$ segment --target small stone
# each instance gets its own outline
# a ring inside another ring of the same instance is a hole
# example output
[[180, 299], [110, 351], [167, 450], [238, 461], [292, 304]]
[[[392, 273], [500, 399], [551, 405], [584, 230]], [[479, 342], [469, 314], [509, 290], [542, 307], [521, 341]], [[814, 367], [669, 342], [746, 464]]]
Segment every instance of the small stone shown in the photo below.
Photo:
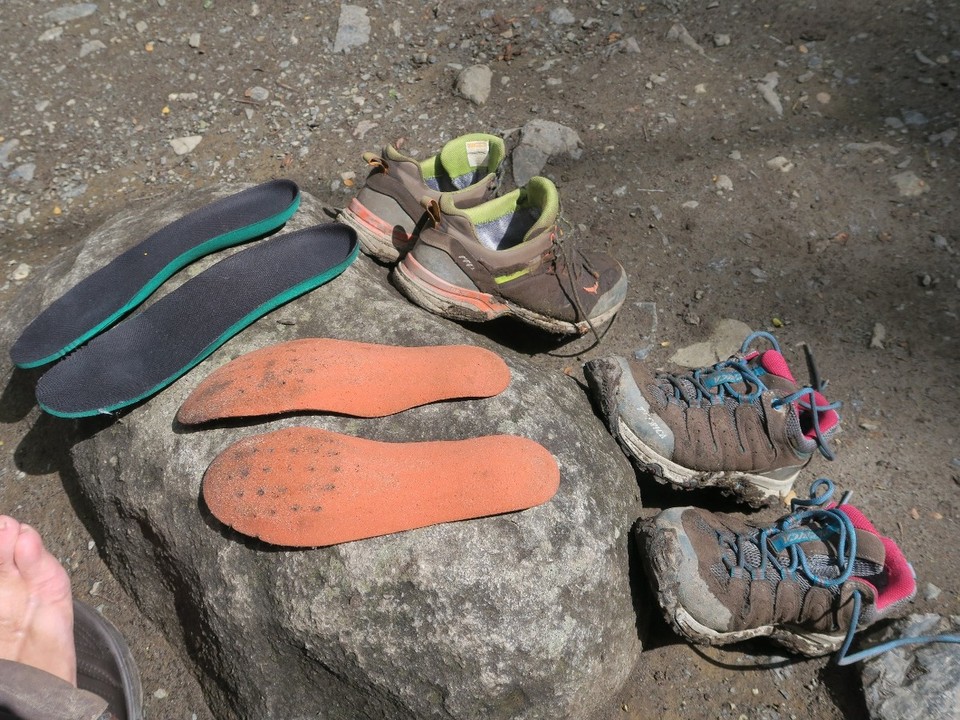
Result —
[[872, 335], [869, 345], [869, 349], [884, 349], [884, 344], [886, 337], [886, 331], [884, 325], [876, 322], [873, 328]]
[[196, 148], [202, 140], [202, 136], [198, 135], [171, 139], [169, 143], [177, 155], [184, 155], [190, 152]]
[[921, 112], [913, 110], [907, 110], [902, 112], [903, 122], [909, 126], [919, 126], [926, 125], [929, 121], [927, 117]]
[[936, 600], [940, 596], [942, 592], [941, 588], [938, 587], [932, 583], [928, 582], [925, 587], [924, 596], [925, 600], [930, 601]]
[[492, 71], [487, 65], [474, 65], [466, 68], [459, 73], [456, 82], [457, 93], [474, 104], [479, 106], [485, 104], [490, 95], [492, 78]]
[[106, 45], [100, 40], [94, 40], [83, 43], [81, 47], [79, 54], [81, 58], [93, 53], [106, 49]]
[[780, 117], [784, 113], [781, 101], [775, 90], [779, 83], [779, 73], [772, 72], [767, 74], [764, 78], [757, 83], [757, 90], [763, 98], [776, 112]]
[[773, 169], [786, 173], [791, 171], [796, 166], [786, 158], [782, 156], [777, 156], [772, 158], [766, 162], [767, 167]]
[[89, 592], [90, 596], [97, 596], [99, 593], [102, 586], [102, 581], [97, 580], [93, 584]]
[[731, 43], [731, 36], [728, 34], [716, 34], [713, 36], [713, 40], [715, 47], [720, 47], [729, 46]]
[[715, 177], [714, 182], [715, 187], [720, 191], [733, 191], [733, 184], [731, 179], [726, 175], [722, 174]]
[[370, 20], [367, 14], [367, 9], [356, 5], [342, 4], [340, 12], [338, 27], [333, 49], [335, 53], [348, 52], [353, 48], [362, 46], [369, 42], [371, 27]]
[[80, 3], [73, 5], [67, 5], [45, 13], [43, 17], [47, 21], [53, 23], [61, 23], [79, 19], [91, 15], [97, 11], [97, 5], [94, 3]]
[[824, 105], [829, 104], [832, 99], [830, 93], [824, 92], [820, 92], [816, 94], [816, 98], [819, 103]]
[[859, 424], [860, 429], [871, 432], [879, 430], [879, 426], [878, 424], [866, 421], [864, 421]]
[[572, 12], [568, 9], [564, 7], [559, 7], [551, 10], [548, 15], [549, 23], [557, 25], [569, 25], [575, 23], [575, 18]]
[[25, 182], [29, 182], [33, 180], [36, 168], [35, 163], [25, 163], [17, 167], [10, 173], [9, 178], [12, 181]]
[[10, 280], [17, 282], [25, 280], [30, 274], [32, 269], [31, 266], [25, 263], [19, 263], [10, 275]]
[[900, 195], [906, 197], [915, 197], [921, 195], [929, 190], [929, 185], [912, 171], [905, 171], [890, 177], [890, 180], [896, 185]]
[[668, 32], [667, 39], [677, 41], [683, 45], [696, 51], [701, 55], [706, 54], [704, 50], [696, 41], [682, 24], [674, 24]]
[[260, 86], [254, 86], [244, 90], [244, 96], [255, 102], [264, 102], [269, 99], [270, 93], [268, 90]]
[[169, 694], [167, 690], [163, 688], [159, 688], [152, 694], [156, 699], [161, 700], [167, 698]]
[[40, 35], [38, 39], [41, 42], [46, 42], [60, 39], [63, 34], [63, 26], [58, 26], [47, 30]]
[[193, 32], [189, 37], [188, 41], [188, 45], [192, 48], [199, 48], [201, 43], [201, 36], [199, 32]]
[[698, 208], [700, 203], [695, 200], [690, 200], [682, 203], [682, 207], [689, 209], [694, 209]]

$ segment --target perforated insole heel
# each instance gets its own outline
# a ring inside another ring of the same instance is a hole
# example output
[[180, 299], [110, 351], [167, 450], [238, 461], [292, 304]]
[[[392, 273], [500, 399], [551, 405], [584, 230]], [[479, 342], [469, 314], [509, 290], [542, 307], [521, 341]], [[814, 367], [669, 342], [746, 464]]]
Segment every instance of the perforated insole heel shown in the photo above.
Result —
[[225, 449], [212, 463], [204, 476], [202, 494], [209, 509], [220, 521], [242, 533], [276, 545], [292, 547], [325, 546], [448, 522], [518, 511], [547, 502], [559, 487], [559, 470], [553, 456], [538, 443], [522, 437], [501, 435], [459, 440], [394, 443], [357, 438], [315, 428], [294, 427], [243, 439]]
[[399, 347], [333, 339], [311, 338], [285, 342], [242, 355], [208, 375], [189, 396], [179, 410], [177, 418], [183, 424], [195, 424], [223, 418], [250, 417], [302, 411], [327, 412], [360, 417], [378, 417], [392, 414], [417, 406], [450, 399], [490, 397], [503, 391], [509, 384], [510, 372], [503, 360], [491, 351], [473, 346]]

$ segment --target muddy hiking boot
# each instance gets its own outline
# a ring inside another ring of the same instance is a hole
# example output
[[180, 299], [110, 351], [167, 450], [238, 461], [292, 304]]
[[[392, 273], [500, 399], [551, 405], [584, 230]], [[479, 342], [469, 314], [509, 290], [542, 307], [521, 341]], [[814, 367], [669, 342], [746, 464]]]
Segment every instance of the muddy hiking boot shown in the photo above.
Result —
[[[821, 477], [811, 487], [809, 500], [792, 499], [790, 513], [767, 527], [755, 525], [738, 516], [714, 513], [692, 507], [672, 508], [641, 524], [635, 536], [646, 566], [649, 581], [667, 619], [677, 632], [698, 644], [721, 645], [767, 635], [777, 643], [805, 656], [820, 656], [840, 650], [837, 661], [844, 665], [888, 650], [895, 645], [884, 644], [847, 656], [854, 633], [896, 613], [916, 594], [916, 583], [912, 569], [895, 542], [879, 533], [863, 513], [842, 499], [839, 505], [832, 502], [833, 482]], [[894, 643], [929, 642], [934, 638], [902, 638]], [[956, 643], [949, 635], [935, 639]]]
[[[799, 473], [817, 451], [830, 461], [834, 457], [828, 441], [839, 430], [838, 402], [828, 402], [809, 352], [811, 386], [798, 386], [774, 336], [757, 331], [746, 338], [739, 354], [719, 363], [682, 374], [650, 371], [639, 362], [618, 356], [590, 361], [583, 366], [590, 390], [613, 436], [640, 468], [652, 473], [658, 481], [689, 489], [715, 486], [756, 507], [788, 496]], [[754, 342], [765, 339], [773, 346], [770, 350], [751, 349]]]
[[421, 227], [427, 218], [422, 199], [437, 200], [443, 192], [451, 193], [460, 207], [470, 207], [493, 197], [498, 186], [499, 171], [505, 157], [505, 147], [501, 137], [475, 132], [447, 142], [438, 154], [421, 161], [405, 156], [393, 145], [387, 145], [381, 154], [364, 153], [363, 158], [372, 168], [359, 193], [339, 215], [339, 220], [355, 229], [363, 252], [384, 262], [394, 262], [403, 257], [413, 245]]
[[526, 186], [471, 208], [463, 207], [454, 195], [444, 194], [438, 202], [428, 203], [431, 224], [423, 229], [415, 246], [394, 269], [393, 279], [401, 291], [416, 304], [432, 312], [454, 320], [481, 322], [508, 315], [557, 335], [577, 335], [593, 331], [611, 321], [626, 299], [627, 279], [623, 267], [606, 253], [577, 248], [570, 238], [561, 240], [559, 196], [555, 187], [547, 178], [533, 177]]

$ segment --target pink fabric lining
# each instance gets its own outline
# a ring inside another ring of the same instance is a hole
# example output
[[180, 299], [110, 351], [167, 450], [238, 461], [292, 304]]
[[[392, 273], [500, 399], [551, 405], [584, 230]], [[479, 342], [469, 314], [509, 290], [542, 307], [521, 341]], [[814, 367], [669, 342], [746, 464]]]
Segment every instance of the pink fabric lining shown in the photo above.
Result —
[[775, 350], [767, 350], [761, 357], [761, 365], [766, 371], [779, 377], [784, 378], [795, 384], [796, 382], [783, 355]]
[[876, 606], [879, 611], [909, 597], [915, 592], [916, 586], [913, 570], [900, 549], [893, 540], [881, 535], [865, 515], [854, 506], [842, 505], [838, 509], [849, 517], [855, 528], [869, 532], [880, 537], [885, 549], [885, 558], [884, 567], [887, 572], [888, 581], [886, 587], [880, 590], [865, 580], [876, 592]]

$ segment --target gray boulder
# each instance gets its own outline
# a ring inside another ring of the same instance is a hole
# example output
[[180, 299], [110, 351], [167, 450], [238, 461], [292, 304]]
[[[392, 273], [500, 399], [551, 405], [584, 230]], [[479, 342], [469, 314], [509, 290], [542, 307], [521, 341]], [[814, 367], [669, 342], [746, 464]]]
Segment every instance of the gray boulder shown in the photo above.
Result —
[[[541, 368], [522, 356], [408, 303], [389, 285], [385, 269], [362, 255], [341, 277], [260, 319], [160, 394], [116, 418], [66, 421], [35, 415], [35, 436], [45, 426], [70, 452], [63, 471], [115, 576], [196, 670], [214, 713], [220, 718], [327, 718], [331, 720], [441, 718], [590, 718], [606, 712], [640, 654], [639, 623], [628, 570], [628, 531], [638, 511], [635, 476], [577, 385], [558, 371]], [[543, 444], [555, 457], [561, 470], [561, 487], [552, 501], [527, 511], [442, 525], [325, 548], [293, 551], [269, 546], [231, 531], [213, 518], [199, 497], [203, 472], [218, 453], [240, 438], [299, 424], [385, 441], [452, 439], [500, 433], [523, 435]], [[250, 350], [301, 337], [317, 336], [401, 345], [465, 343], [483, 345], [503, 355], [513, 374], [509, 388], [496, 398], [433, 404], [379, 420], [307, 414], [191, 430], [175, 423], [175, 412], [192, 389], [213, 369]], [[46, 303], [151, 231], [227, 191], [176, 199], [156, 209], [136, 208], [109, 221], [78, 247], [36, 273], [0, 324], [0, 336], [9, 348], [19, 331]], [[319, 202], [306, 195], [288, 230], [327, 221]], [[208, 258], [180, 273], [171, 286], [214, 262]], [[27, 385], [36, 374], [17, 372], [10, 383]]]
[[[872, 720], [946, 720], [960, 718], [960, 644], [932, 643], [920, 645], [909, 645], [893, 650], [863, 662], [861, 674], [867, 707]], [[918, 615], [914, 614], [893, 624], [875, 642], [904, 637], [930, 636], [949, 634], [956, 636], [960, 630], [960, 618], [948, 618], [933, 614]]]

